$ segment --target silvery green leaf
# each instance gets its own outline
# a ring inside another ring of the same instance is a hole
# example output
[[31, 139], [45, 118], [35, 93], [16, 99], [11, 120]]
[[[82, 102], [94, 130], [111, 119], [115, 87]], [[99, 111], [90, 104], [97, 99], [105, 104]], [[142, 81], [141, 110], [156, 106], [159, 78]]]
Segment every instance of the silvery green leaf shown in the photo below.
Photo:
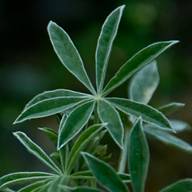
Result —
[[167, 115], [169, 115], [180, 109], [184, 107], [186, 105], [183, 103], [173, 102], [171, 103], [170, 103], [166, 105], [159, 107], [159, 111], [161, 111], [163, 113]]
[[60, 186], [65, 184], [66, 182], [66, 178], [67, 180], [66, 176], [60, 176], [56, 178], [50, 183], [50, 184], [47, 190], [45, 191], [50, 192], [54, 192], [52, 191], [59, 192], [63, 192], [62, 188]]
[[56, 98], [46, 99], [38, 102], [33, 105], [31, 105], [23, 110], [22, 112], [17, 118], [14, 123], [14, 124], [23, 122], [27, 120], [32, 119], [44, 117], [50, 116], [55, 114], [63, 112], [73, 107], [83, 100], [82, 98], [68, 97], [69, 98], [63, 97], [54, 97]]
[[52, 174], [43, 172], [16, 172], [18, 173], [13, 173], [0, 177], [0, 189], [7, 187], [14, 184], [18, 184], [20, 183], [27, 182], [38, 181], [46, 179], [52, 178], [56, 175]]
[[192, 190], [192, 179], [188, 178], [186, 179], [184, 179], [176, 182], [166, 187], [159, 192], [191, 192]]
[[101, 184], [106, 188], [112, 192], [116, 192], [119, 191], [124, 192], [128, 192], [128, 190], [126, 186], [124, 184], [121, 179], [112, 167], [103, 161], [102, 161], [95, 157], [90, 154], [86, 153], [82, 153], [83, 156], [89, 168], [100, 184]]
[[129, 86], [129, 97], [131, 100], [146, 104], [149, 102], [159, 83], [159, 75], [156, 61], [154, 61], [148, 65], [144, 67], [134, 75]]
[[73, 189], [71, 189], [71, 192], [101, 192], [99, 190], [94, 188], [88, 187], [77, 187]]
[[74, 137], [78, 134], [88, 121], [90, 118], [94, 108], [95, 104], [95, 102], [93, 101], [87, 101], [80, 105], [79, 105], [72, 111], [71, 112], [65, 120], [65, 118], [61, 120], [59, 131], [58, 140], [58, 149], [60, 149], [66, 144]]
[[166, 50], [175, 44], [179, 42], [177, 41], [164, 41], [160, 42], [154, 43], [148, 46], [141, 50], [137, 53], [122, 66], [120, 68], [116, 73], [111, 79], [108, 83], [104, 89], [104, 95], [106, 95], [108, 94], [123, 83], [136, 72], [143, 67], [153, 61]]
[[183, 132], [181, 131], [191, 130], [191, 126], [187, 123], [181, 120], [179, 120], [171, 119], [170, 122], [173, 129], [176, 133]]
[[78, 138], [72, 147], [69, 154], [67, 166], [67, 171], [69, 174], [74, 165], [75, 161], [77, 161], [80, 153], [86, 144], [94, 138], [101, 130], [104, 125], [105, 127], [105, 124], [95, 124], [84, 130]]
[[46, 179], [48, 180], [45, 179], [43, 180], [42, 180], [34, 182], [33, 183], [26, 186], [18, 190], [18, 192], [31, 192], [31, 191], [36, 189], [40, 187], [41, 186], [42, 186], [48, 182], [50, 180]]
[[113, 106], [108, 101], [104, 100], [99, 100], [97, 109], [99, 118], [100, 118], [101, 122], [106, 123], [107, 123], [106, 126], [105, 126], [115, 142], [116, 142], [121, 148], [123, 144], [124, 130], [123, 125], [119, 114]]
[[95, 91], [91, 83], [84, 67], [83, 62], [75, 46], [67, 33], [59, 26], [55, 23], [51, 21], [50, 21], [48, 25], [48, 33], [55, 52], [62, 63], [66, 68], [69, 72], [70, 72], [81, 82], [91, 91], [89, 92], [95, 93]]
[[128, 163], [129, 171], [131, 178], [131, 182], [133, 189], [134, 192], [144, 192], [145, 188], [145, 184], [147, 176], [150, 157], [149, 150], [146, 138], [144, 133], [141, 119], [138, 119], [131, 130], [129, 137], [128, 150]]
[[175, 136], [166, 131], [165, 131], [154, 126], [146, 125], [144, 130], [145, 130], [146, 134], [147, 133], [156, 139], [168, 145], [174, 146], [175, 147], [181, 150], [185, 151], [189, 153], [192, 153], [192, 146], [186, 142]]
[[115, 107], [119, 109], [121, 111], [129, 115], [134, 115], [132, 116], [140, 117], [141, 116], [144, 121], [154, 124], [161, 127], [167, 128], [171, 128], [171, 126], [168, 119], [160, 112], [154, 108], [148, 105], [129, 100], [130, 99], [118, 98], [113, 97], [115, 98], [108, 98], [107, 100], [112, 103], [113, 103]]
[[98, 39], [96, 51], [96, 57], [95, 55], [96, 63], [96, 82], [97, 88], [99, 91], [100, 92], [102, 90], [105, 78], [107, 68], [108, 64], [109, 58], [111, 51], [114, 39], [115, 39], [118, 29], [122, 14], [123, 10], [125, 6], [121, 6], [117, 8], [106, 18], [106, 19], [102, 27], [100, 35]]
[[39, 102], [47, 99], [51, 99], [59, 97], [67, 98], [71, 97], [70, 98], [74, 97], [75, 98], [86, 98], [90, 96], [91, 95], [79, 92], [66, 89], [55, 89], [57, 90], [46, 91], [37, 95], [26, 104], [25, 108], [29, 108], [28, 107], [35, 104]]
[[43, 150], [43, 149], [32, 141], [25, 133], [19, 131], [12, 134], [14, 134], [14, 135], [28, 151], [28, 152], [32, 154], [36, 157], [51, 169], [55, 172], [60, 174], [61, 172], [61, 171], [58, 167], [52, 160]]
[[38, 128], [39, 130], [46, 134], [49, 139], [55, 144], [57, 143], [57, 137], [58, 137], [56, 132], [52, 129], [47, 127], [42, 127]]

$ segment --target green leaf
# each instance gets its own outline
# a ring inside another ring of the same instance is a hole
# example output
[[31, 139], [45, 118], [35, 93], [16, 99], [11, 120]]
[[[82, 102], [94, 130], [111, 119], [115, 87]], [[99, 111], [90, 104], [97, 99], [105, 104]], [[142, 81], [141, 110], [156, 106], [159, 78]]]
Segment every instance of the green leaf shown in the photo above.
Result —
[[44, 127], [37, 128], [41, 131], [44, 132], [51, 141], [55, 144], [57, 143], [57, 133], [51, 128], [45, 127]]
[[86, 187], [77, 187], [72, 189], [69, 191], [76, 192], [100, 192], [100, 191], [94, 188]]
[[178, 182], [172, 184], [169, 186], [161, 190], [160, 192], [188, 192], [192, 191], [192, 179], [182, 179], [184, 180], [176, 181]]
[[121, 85], [123, 83], [136, 72], [143, 67], [148, 64], [155, 60], [156, 58], [166, 50], [175, 44], [179, 42], [177, 41], [162, 41], [164, 42], [160, 42], [154, 43], [146, 47], [137, 53], [130, 59], [118, 70], [114, 76], [108, 83], [104, 89], [104, 95], [106, 95], [108, 94], [117, 87]]
[[191, 128], [191, 126], [187, 123], [183, 121], [179, 120], [178, 120], [173, 119], [169, 120], [171, 124], [172, 127], [176, 133], [184, 131], [192, 129]]
[[54, 191], [58, 192], [62, 192], [63, 191], [61, 187], [60, 186], [66, 183], [67, 179], [67, 177], [65, 176], [62, 176], [55, 178], [50, 184], [48, 188], [48, 190], [43, 190], [49, 192], [54, 192]]
[[25, 182], [31, 182], [37, 180], [37, 181], [46, 179], [53, 178], [55, 175], [49, 173], [41, 172], [16, 172], [18, 173], [13, 173], [0, 177], [0, 189], [7, 187], [14, 184], [17, 184]]
[[52, 160], [43, 150], [43, 149], [32, 141], [25, 133], [21, 132], [16, 132], [14, 133], [13, 133], [15, 137], [19, 140], [28, 151], [30, 153], [34, 155], [35, 156], [46, 165], [51, 169], [56, 172], [59, 173], [61, 173], [61, 171], [58, 167]]
[[186, 142], [180, 139], [173, 135], [172, 135], [166, 131], [162, 130], [163, 129], [159, 129], [156, 127], [147, 125], [144, 130], [150, 135], [156, 139], [168, 145], [170, 145], [187, 152], [190, 153], [192, 153], [192, 146]]
[[4, 189], [0, 192], [16, 192], [14, 190], [7, 188], [5, 189]]
[[123, 143], [124, 130], [122, 122], [119, 114], [113, 106], [107, 101], [103, 100], [99, 100], [97, 109], [99, 117], [101, 121], [101, 122], [106, 123], [108, 124], [105, 126], [115, 142], [119, 145], [118, 146], [122, 147]]
[[26, 104], [25, 108], [29, 108], [28, 107], [35, 104], [39, 102], [47, 99], [51, 99], [59, 97], [68, 98], [87, 98], [91, 95], [87, 94], [78, 92], [66, 89], [55, 89], [57, 90], [47, 91], [46, 91], [37, 95]]
[[145, 135], [143, 131], [142, 123], [141, 119], [138, 119], [131, 130], [129, 139], [128, 148], [128, 156], [129, 172], [131, 176], [131, 178], [133, 189], [134, 192], [144, 192], [148, 169], [150, 157], [149, 150], [147, 142]]
[[148, 65], [144, 67], [138, 72], [135, 75], [131, 81], [129, 88], [129, 98], [134, 101], [141, 102], [139, 103], [147, 104], [150, 100], [156, 89], [159, 83], [159, 75], [156, 61], [154, 61]]
[[94, 138], [101, 130], [104, 125], [105, 127], [105, 124], [95, 124], [84, 130], [75, 142], [70, 151], [69, 158], [68, 157], [67, 171], [69, 174], [72, 169], [76, 160], [78, 160], [78, 157], [80, 153], [85, 146], [90, 140], [94, 139]]
[[47, 183], [48, 180], [44, 180], [46, 179], [42, 180], [41, 180], [33, 183], [22, 188], [17, 191], [20, 192], [31, 192], [31, 191], [36, 189], [40, 187], [41, 186], [42, 186]]
[[44, 117], [50, 116], [59, 113], [64, 112], [64, 111], [73, 107], [83, 101], [83, 99], [82, 98], [68, 97], [69, 98], [63, 97], [54, 97], [56, 98], [46, 99], [41, 101], [34, 104], [29, 107], [24, 109], [23, 111], [18, 117], [15, 121], [14, 124], [23, 122], [27, 120], [32, 119]]
[[124, 184], [121, 180], [119, 176], [118, 176], [113, 168], [103, 161], [102, 161], [91, 155], [87, 153], [82, 153], [83, 156], [88, 166], [98, 181], [99, 182], [105, 187], [111, 191], [111, 192], [115, 192], [119, 191], [124, 192], [128, 192], [128, 190]]
[[108, 98], [108, 102], [109, 101], [115, 105], [119, 110], [129, 115], [133, 115], [137, 117], [142, 117], [144, 121], [154, 124], [161, 127], [167, 128], [171, 128], [171, 126], [168, 119], [160, 112], [151, 106], [136, 102], [129, 100], [130, 99], [117, 98], [113, 97], [115, 98]]
[[70, 38], [66, 32], [54, 22], [50, 21], [48, 25], [48, 33], [55, 52], [62, 63], [66, 68], [69, 72], [70, 72], [81, 82], [91, 91], [89, 92], [95, 93], [95, 91], [91, 83], [84, 67], [83, 62], [75, 46]]
[[112, 47], [114, 39], [115, 39], [118, 29], [122, 14], [123, 10], [125, 6], [123, 5], [114, 10], [106, 19], [102, 27], [102, 29], [100, 35], [98, 39], [97, 45], [95, 58], [96, 60], [96, 82], [97, 88], [99, 91], [100, 92], [102, 90], [105, 78], [106, 70], [107, 70], [108, 62]]
[[166, 105], [159, 107], [159, 111], [160, 111], [165, 114], [168, 115], [172, 114], [173, 113], [178, 110], [179, 110], [185, 106], [185, 104], [183, 103], [173, 102], [171, 103], [170, 103]]
[[77, 106], [69, 115], [66, 119], [64, 117], [61, 121], [59, 130], [58, 143], [58, 149], [60, 149], [66, 144], [74, 137], [78, 134], [88, 121], [90, 118], [94, 108], [95, 104], [95, 102], [93, 101], [89, 101]]
[[123, 182], [126, 183], [130, 183], [131, 182], [130, 175], [131, 174], [122, 173], [118, 173], [118, 174]]

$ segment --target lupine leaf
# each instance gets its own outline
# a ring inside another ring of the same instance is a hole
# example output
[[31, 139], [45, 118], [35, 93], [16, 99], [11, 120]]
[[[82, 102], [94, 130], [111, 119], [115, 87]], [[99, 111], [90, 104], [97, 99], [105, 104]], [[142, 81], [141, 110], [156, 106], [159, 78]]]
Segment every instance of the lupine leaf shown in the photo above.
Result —
[[186, 142], [169, 133], [168, 132], [161, 129], [159, 129], [153, 126], [147, 125], [144, 130], [150, 135], [156, 139], [166, 144], [170, 145], [187, 152], [190, 153], [192, 153], [192, 146]]
[[66, 32], [54, 22], [50, 21], [49, 25], [48, 26], [48, 33], [55, 52], [62, 63], [67, 69], [70, 72], [81, 82], [93, 93], [95, 93], [95, 91], [92, 85], [86, 72], [84, 67], [83, 62], [75, 46], [70, 38]]
[[162, 41], [164, 42], [160, 42], [154, 43], [146, 47], [137, 53], [130, 59], [121, 67], [120, 68], [108, 83], [104, 89], [104, 94], [106, 95], [108, 94], [117, 87], [121, 85], [123, 83], [136, 72], [143, 67], [148, 64], [155, 60], [156, 58], [166, 50], [175, 44], [179, 42], [177, 41]]
[[108, 101], [112, 102], [118, 109], [125, 113], [129, 115], [132, 115], [138, 117], [142, 117], [144, 121], [155, 124], [155, 125], [166, 128], [171, 128], [171, 126], [168, 119], [160, 112], [154, 108], [148, 105], [129, 100], [130, 99], [117, 98], [113, 97], [115, 98], [108, 98]]
[[40, 131], [44, 132], [51, 141], [55, 144], [57, 144], [57, 137], [58, 137], [56, 132], [52, 129], [47, 127], [42, 127], [38, 128]]
[[184, 179], [179, 181], [178, 181], [172, 184], [167, 187], [166, 187], [159, 192], [188, 192], [192, 191], [192, 179]]
[[41, 172], [16, 172], [18, 173], [13, 173], [0, 177], [0, 189], [4, 188], [11, 185], [25, 182], [31, 182], [37, 180], [37, 181], [46, 179], [51, 178], [53, 178], [55, 175], [49, 173]]
[[5, 188], [7, 189], [4, 189], [0, 192], [15, 192], [15, 191], [9, 188]]
[[94, 101], [88, 101], [76, 107], [69, 115], [66, 119], [62, 120], [61, 121], [59, 130], [58, 143], [58, 149], [62, 148], [65, 144], [69, 142], [71, 139], [77, 135], [90, 118], [93, 111], [95, 105]]
[[110, 190], [111, 192], [115, 192], [119, 191], [124, 192], [128, 192], [128, 190], [124, 184], [121, 180], [119, 176], [118, 176], [113, 168], [103, 161], [102, 161], [91, 155], [87, 153], [82, 153], [84, 158], [85, 159], [88, 166], [91, 171], [98, 181], [100, 183], [106, 188]]
[[32, 154], [36, 157], [51, 169], [56, 172], [59, 173], [61, 173], [61, 171], [58, 167], [52, 160], [43, 150], [43, 149], [32, 141], [25, 133], [21, 132], [17, 132], [13, 133], [14, 135], [22, 144], [28, 151], [28, 152]]
[[170, 103], [166, 105], [159, 107], [159, 111], [161, 111], [163, 113], [167, 115], [169, 115], [180, 109], [184, 107], [186, 105], [183, 103], [173, 102], [171, 103]]
[[46, 99], [41, 101], [34, 104], [29, 107], [24, 109], [23, 111], [18, 117], [15, 121], [14, 124], [23, 122], [24, 121], [31, 119], [39, 118], [44, 117], [50, 116], [59, 113], [64, 112], [64, 111], [73, 107], [83, 100], [82, 98], [77, 98], [71, 97], [65, 98], [67, 97], [54, 97], [56, 98]]
[[66, 177], [65, 176], [61, 176], [57, 178], [51, 182], [48, 188], [47, 192], [51, 192], [55, 191], [58, 192], [62, 192], [63, 191], [61, 187], [60, 186], [64, 184], [65, 184]]
[[137, 72], [131, 81], [129, 88], [129, 98], [134, 101], [140, 102], [146, 104], [149, 102], [159, 83], [159, 75], [158, 71], [157, 64], [154, 60], [152, 63], [144, 67], [139, 71]]
[[44, 180], [46, 179], [43, 180], [34, 182], [33, 183], [22, 188], [17, 191], [20, 192], [31, 192], [33, 190], [38, 188], [43, 185], [47, 183], [48, 180]]
[[116, 143], [121, 147], [122, 147], [123, 143], [124, 130], [122, 122], [119, 114], [113, 106], [109, 102], [104, 100], [100, 100], [99, 102], [98, 100], [98, 107], [97, 109], [99, 117], [102, 123], [107, 123], [105, 127], [106, 127], [108, 131]]
[[131, 178], [133, 189], [134, 192], [144, 192], [145, 188], [145, 184], [148, 170], [150, 156], [149, 154], [149, 150], [147, 142], [145, 135], [143, 131], [142, 122], [140, 118], [134, 125], [130, 133], [128, 148], [128, 159], [129, 171]]
[[70, 190], [73, 192], [100, 192], [100, 191], [94, 188], [86, 187], [77, 187], [73, 189]]
[[179, 120], [171, 119], [170, 121], [171, 125], [175, 132], [178, 132], [176, 133], [188, 130], [190, 130], [190, 128], [191, 128], [189, 124], [183, 121]]
[[67, 169], [69, 173], [71, 171], [73, 166], [75, 162], [78, 158], [78, 156], [82, 150], [85, 145], [96, 136], [97, 132], [98, 134], [99, 132], [105, 124], [97, 124], [90, 126], [90, 127], [83, 131], [72, 147], [70, 151], [70, 153], [69, 155]]
[[70, 97], [79, 98], [85, 98], [91, 96], [88, 94], [83, 93], [70, 90], [66, 89], [55, 89], [57, 90], [47, 91], [46, 91], [37, 95], [26, 104], [25, 108], [27, 108], [32, 105], [34, 105], [34, 104], [47, 99], [52, 99], [58, 97], [64, 97], [68, 98], [68, 97], [72, 98]]
[[106, 70], [107, 70], [108, 62], [112, 47], [114, 39], [115, 39], [118, 29], [122, 14], [123, 10], [125, 6], [120, 6], [111, 13], [106, 19], [102, 27], [102, 29], [100, 35], [98, 39], [96, 51], [96, 57], [95, 55], [96, 63], [96, 80], [97, 88], [100, 92], [102, 90], [105, 78]]

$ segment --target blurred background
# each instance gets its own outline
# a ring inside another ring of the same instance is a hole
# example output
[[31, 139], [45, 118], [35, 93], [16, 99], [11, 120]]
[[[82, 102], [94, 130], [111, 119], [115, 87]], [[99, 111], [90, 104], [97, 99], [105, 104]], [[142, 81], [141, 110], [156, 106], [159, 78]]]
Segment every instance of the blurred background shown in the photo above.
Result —
[[[37, 129], [37, 127], [48, 126], [58, 127], [54, 118], [46, 118], [39, 120], [35, 120], [15, 126], [12, 123], [21, 111], [27, 101], [37, 94], [45, 90], [50, 90], [58, 88], [69, 88], [75, 90], [85, 91], [84, 87], [66, 71], [57, 58], [51, 47], [48, 37], [46, 28], [49, 21], [53, 20], [65, 29], [70, 35], [78, 49], [85, 63], [88, 73], [94, 81], [94, 54], [98, 35], [102, 24], [107, 15], [115, 8], [123, 3], [127, 5], [125, 10], [117, 37], [115, 41], [110, 61], [107, 78], [111, 77], [118, 68], [135, 52], [151, 43], [157, 41], [178, 39], [180, 43], [165, 53], [158, 59], [161, 82], [151, 104], [158, 107], [171, 101], [186, 102], [186, 107], [173, 116], [186, 121], [192, 124], [192, 112], [191, 108], [192, 104], [192, 42], [192, 0], [187, 0], [183, 1], [177, 0], [107, 0], [103, 1], [97, 0], [40, 0], [26, 1], [0, 0], [0, 82], [0, 130], [0, 175], [14, 171], [33, 170], [42, 169], [41, 164], [25, 151], [25, 150], [16, 140], [11, 133], [16, 130], [21, 130], [26, 132], [40, 144], [51, 151], [52, 147], [43, 135]], [[187, 154], [168, 146], [150, 139], [151, 158], [151, 162], [147, 186], [147, 191], [152, 192], [156, 192], [160, 188], [178, 179], [188, 177], [192, 177], [192, 154]], [[127, 82], [120, 88], [113, 92], [113, 95], [127, 97]], [[191, 144], [192, 142], [192, 131], [179, 135]]]

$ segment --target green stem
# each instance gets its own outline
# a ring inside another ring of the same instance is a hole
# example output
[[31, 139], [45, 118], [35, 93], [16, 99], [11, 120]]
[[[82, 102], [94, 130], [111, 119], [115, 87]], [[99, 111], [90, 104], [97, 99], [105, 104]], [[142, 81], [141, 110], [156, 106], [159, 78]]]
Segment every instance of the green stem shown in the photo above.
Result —
[[120, 173], [124, 173], [126, 168], [127, 161], [128, 155], [128, 142], [129, 136], [129, 132], [128, 130], [125, 134], [125, 138], [123, 148], [121, 151], [119, 166], [118, 170], [119, 172]]

